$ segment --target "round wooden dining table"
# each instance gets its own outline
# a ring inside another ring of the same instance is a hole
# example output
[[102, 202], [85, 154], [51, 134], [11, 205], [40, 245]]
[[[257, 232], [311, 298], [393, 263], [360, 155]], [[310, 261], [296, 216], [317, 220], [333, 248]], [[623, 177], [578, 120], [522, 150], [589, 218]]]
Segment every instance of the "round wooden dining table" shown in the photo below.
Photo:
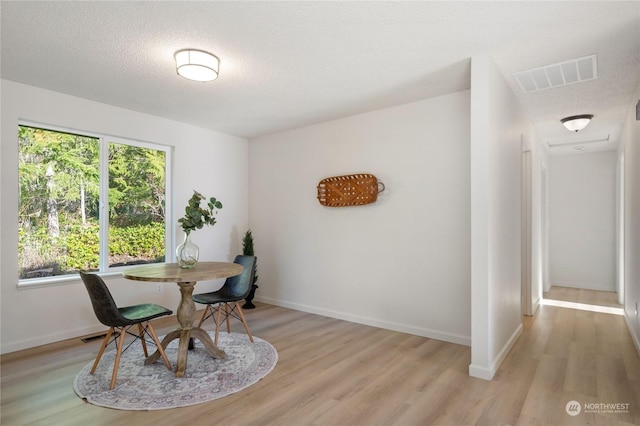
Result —
[[[179, 287], [181, 294], [181, 300], [177, 310], [177, 319], [180, 327], [166, 335], [161, 342], [161, 346], [165, 349], [172, 340], [179, 339], [178, 355], [175, 373], [175, 377], [183, 377], [185, 373], [190, 339], [195, 338], [201, 341], [209, 354], [214, 358], [221, 359], [225, 358], [225, 353], [216, 346], [210, 336], [203, 328], [193, 327], [196, 309], [192, 296], [195, 284], [200, 281], [231, 277], [242, 273], [243, 266], [235, 263], [225, 262], [199, 262], [193, 269], [183, 269], [176, 263], [152, 264], [133, 267], [123, 272], [123, 276], [128, 279], [140, 281], [165, 282], [175, 282]], [[161, 356], [157, 350], [144, 361], [146, 365], [153, 363]]]

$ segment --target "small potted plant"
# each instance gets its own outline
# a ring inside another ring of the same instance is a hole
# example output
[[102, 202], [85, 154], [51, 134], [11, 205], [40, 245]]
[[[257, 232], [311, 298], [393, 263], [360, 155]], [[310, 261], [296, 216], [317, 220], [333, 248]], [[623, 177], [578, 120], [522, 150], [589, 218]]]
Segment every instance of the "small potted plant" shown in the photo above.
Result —
[[217, 210], [222, 209], [222, 203], [214, 197], [211, 197], [208, 202], [206, 208], [200, 206], [202, 200], [206, 199], [202, 194], [194, 190], [194, 193], [185, 208], [185, 215], [181, 218], [177, 220], [185, 234], [185, 239], [176, 249], [176, 256], [177, 262], [181, 268], [190, 269], [195, 267], [198, 261], [199, 253], [199, 248], [190, 240], [190, 233], [198, 229], [202, 229], [205, 225], [214, 226], [216, 223], [216, 218]]
[[[243, 309], [254, 309], [255, 306], [252, 301], [255, 295], [255, 292], [258, 287], [256, 283], [258, 279], [257, 270], [257, 261], [254, 267], [254, 273], [252, 285], [250, 292], [246, 299], [246, 303], [243, 305]], [[244, 237], [242, 242], [243, 250], [243, 255], [255, 256], [254, 252], [253, 241], [251, 230], [247, 230]]]

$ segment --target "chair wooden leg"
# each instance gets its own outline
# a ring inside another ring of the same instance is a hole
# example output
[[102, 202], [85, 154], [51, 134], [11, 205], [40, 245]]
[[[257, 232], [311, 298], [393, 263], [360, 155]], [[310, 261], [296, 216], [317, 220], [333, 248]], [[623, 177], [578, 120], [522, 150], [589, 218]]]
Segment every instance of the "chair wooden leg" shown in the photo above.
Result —
[[92, 369], [90, 370], [90, 374], [94, 374], [97, 367], [106, 347], [114, 331], [114, 327], [111, 327], [108, 331], [94, 362]]
[[112, 377], [110, 385], [110, 390], [113, 390], [115, 386], [117, 375], [119, 364], [121, 357], [124, 344], [124, 340], [126, 333], [123, 329], [119, 338], [117, 345], [117, 351], [116, 358], [114, 362]]
[[[170, 362], [162, 346], [154, 329], [151, 324], [152, 323], [148, 323], [148, 328], [151, 335], [156, 345], [158, 351], [163, 359], [165, 365], [171, 372], [172, 368], [172, 367]], [[145, 356], [147, 356], [146, 353]]]
[[228, 302], [227, 304], [225, 301], [224, 306], [226, 319], [227, 333], [230, 333], [230, 317], [229, 319], [230, 314]]
[[217, 316], [215, 333], [214, 345], [217, 346], [218, 342], [219, 330], [221, 319], [221, 312], [222, 306], [219, 306], [217, 312]]
[[242, 322], [251, 342], [254, 343], [254, 340], [252, 335], [250, 331], [240, 304], [236, 302], [235, 304]]
[[[206, 305], [202, 316], [199, 323], [197, 327], [200, 328], [205, 320], [210, 309], [210, 305]], [[213, 316], [213, 313], [212, 314]]]
[[146, 357], [148, 357], [148, 353], [145, 338], [144, 333], [144, 329], [142, 325], [143, 324], [138, 324], [139, 335], [143, 349], [144, 355]]

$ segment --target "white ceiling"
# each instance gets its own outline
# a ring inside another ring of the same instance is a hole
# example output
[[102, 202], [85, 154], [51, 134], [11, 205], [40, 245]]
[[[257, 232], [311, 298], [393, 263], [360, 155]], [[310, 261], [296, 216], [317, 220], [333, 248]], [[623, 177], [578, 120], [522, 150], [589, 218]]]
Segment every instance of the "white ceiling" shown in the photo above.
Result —
[[[188, 1], [122, 2], [1, 2], [1, 74], [2, 78], [249, 138], [400, 104], [469, 88], [470, 56], [488, 51], [520, 100], [528, 116], [544, 142], [572, 142], [609, 137], [610, 144], [589, 144], [588, 150], [611, 148], [618, 142], [626, 112], [637, 101], [632, 94], [640, 82], [640, 2], [541, 2], [389, 2], [192, 2]], [[597, 53], [597, 80], [526, 94], [522, 93], [512, 73]], [[221, 59], [220, 78], [208, 83], [192, 82], [176, 75], [173, 52], [189, 47], [210, 51]], [[560, 126], [561, 117], [585, 113], [596, 115], [586, 129], [574, 135]]]

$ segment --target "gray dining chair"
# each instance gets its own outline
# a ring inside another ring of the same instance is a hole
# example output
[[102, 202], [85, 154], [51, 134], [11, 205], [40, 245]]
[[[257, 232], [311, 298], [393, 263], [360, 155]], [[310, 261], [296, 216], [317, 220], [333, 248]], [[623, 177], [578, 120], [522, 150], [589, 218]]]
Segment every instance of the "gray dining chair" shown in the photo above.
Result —
[[[108, 288], [100, 276], [91, 273], [79, 272], [88, 293], [97, 319], [103, 324], [110, 327], [89, 373], [94, 374], [101, 358], [108, 344], [115, 341], [117, 349], [110, 385], [110, 391], [115, 387], [118, 369], [124, 346], [124, 338], [128, 334], [140, 340], [143, 348], [144, 356], [148, 357], [145, 334], [152, 338], [167, 368], [172, 371], [172, 367], [149, 320], [163, 316], [171, 315], [172, 311], [156, 304], [148, 303], [118, 308]], [[137, 326], [138, 330], [137, 335], [128, 330], [133, 326]], [[127, 347], [131, 346], [132, 341]]]
[[230, 327], [229, 318], [233, 317], [241, 321], [252, 344], [254, 341], [239, 302], [245, 299], [251, 290], [257, 257], [253, 256], [243, 255], [238, 255], [233, 262], [243, 266], [243, 272], [239, 275], [227, 278], [224, 284], [218, 291], [193, 295], [193, 300], [198, 303], [207, 305], [199, 322], [198, 327], [200, 327], [206, 319], [212, 318], [215, 324], [215, 334], [214, 345], [218, 344], [219, 328], [222, 322], [226, 320], [227, 332], [230, 333]]

